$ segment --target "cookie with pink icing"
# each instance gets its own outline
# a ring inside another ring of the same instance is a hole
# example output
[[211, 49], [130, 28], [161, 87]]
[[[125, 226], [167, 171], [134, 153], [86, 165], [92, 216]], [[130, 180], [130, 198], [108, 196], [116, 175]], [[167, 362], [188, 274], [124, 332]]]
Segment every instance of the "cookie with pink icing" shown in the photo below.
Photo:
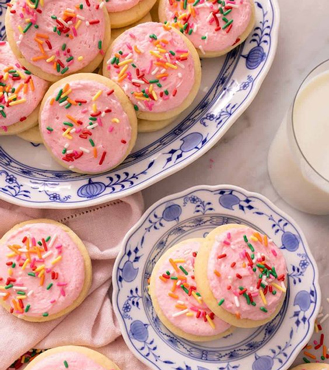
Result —
[[255, 22], [255, 17], [254, 0], [222, 0], [217, 1], [205, 0], [188, 1], [172, 0], [160, 0], [159, 9], [159, 17], [161, 22], [167, 22], [184, 33], [198, 50], [200, 57], [216, 57], [227, 53], [246, 39], [253, 29]]
[[135, 143], [137, 134], [137, 118], [133, 107], [126, 95], [114, 82], [102, 76], [94, 74], [76, 74], [59, 81], [50, 87], [42, 102], [39, 117], [39, 125], [44, 144], [55, 160], [63, 166], [75, 172], [92, 174], [105, 172], [119, 165], [130, 153]]
[[57, 347], [46, 351], [36, 357], [26, 368], [26, 370], [67, 370], [65, 369], [74, 370], [120, 370], [118, 366], [108, 358], [100, 353], [85, 347], [75, 346], [63, 346], [61, 347]]
[[0, 241], [0, 303], [7, 311], [24, 320], [38, 322], [53, 320], [68, 313], [81, 304], [87, 294], [91, 284], [91, 262], [85, 246], [76, 234], [66, 226], [51, 220], [40, 219], [21, 223], [17, 225], [5, 234]]
[[232, 330], [231, 326], [227, 323], [215, 316], [213, 312], [208, 308], [199, 292], [194, 275], [194, 262], [204, 239], [188, 239], [174, 246], [164, 253], [155, 265], [151, 276], [150, 287], [150, 293], [155, 310], [159, 318], [165, 326], [175, 334], [189, 340], [198, 341], [208, 341], [220, 338], [229, 334]]
[[155, 4], [156, 0], [105, 0], [107, 10], [108, 10], [111, 22], [111, 28], [115, 29], [125, 27], [131, 25], [136, 22], [143, 18], [150, 11], [154, 4]]
[[13, 51], [20, 63], [37, 75], [48, 81], [56, 81], [70, 74], [78, 72], [92, 72], [99, 66], [110, 43], [110, 22], [104, 1], [94, 0], [82, 0], [78, 1], [68, 0], [12, 0], [6, 13], [6, 27], [8, 40]]
[[271, 320], [278, 314], [286, 295], [286, 277], [287, 271], [285, 259], [280, 249], [266, 236], [247, 226], [230, 224], [221, 226], [212, 231], [205, 240], [197, 256], [195, 267], [195, 275], [199, 290], [205, 302], [217, 316], [235, 326], [242, 327], [256, 327], [262, 325]]
[[134, 105], [138, 118], [154, 121], [167, 119], [176, 116], [191, 105], [199, 89], [201, 80], [201, 70], [200, 61], [195, 49], [184, 35], [169, 26], [154, 22], [141, 24], [121, 34], [113, 43], [106, 54], [103, 69], [103, 74], [115, 81], [121, 86]]
[[0, 42], [0, 135], [12, 135], [20, 133], [29, 129], [37, 124], [38, 114], [41, 101], [48, 86], [47, 82], [36, 76], [32, 75], [30, 71], [22, 67], [11, 50], [8, 42]]
[[323, 363], [306, 363], [293, 368], [290, 370], [329, 370], [329, 364]]

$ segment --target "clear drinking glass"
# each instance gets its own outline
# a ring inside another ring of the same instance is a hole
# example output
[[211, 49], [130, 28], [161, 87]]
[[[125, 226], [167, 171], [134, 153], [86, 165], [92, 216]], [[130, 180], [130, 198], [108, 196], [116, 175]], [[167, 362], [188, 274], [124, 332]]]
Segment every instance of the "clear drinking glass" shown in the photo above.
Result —
[[282, 198], [292, 206], [304, 212], [320, 215], [329, 214], [329, 60], [324, 62], [311, 71], [302, 83], [296, 95], [293, 103], [286, 115], [271, 145], [268, 157], [268, 169], [273, 186]]

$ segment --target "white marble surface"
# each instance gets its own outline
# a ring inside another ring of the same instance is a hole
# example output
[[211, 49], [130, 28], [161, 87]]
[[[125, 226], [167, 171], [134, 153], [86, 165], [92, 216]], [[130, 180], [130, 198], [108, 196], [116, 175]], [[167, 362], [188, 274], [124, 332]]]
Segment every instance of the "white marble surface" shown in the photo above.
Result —
[[[273, 65], [255, 100], [247, 110], [237, 121], [220, 142], [201, 158], [194, 163], [178, 173], [150, 187], [143, 192], [147, 208], [156, 201], [169, 194], [181, 191], [189, 187], [201, 184], [232, 184], [240, 186], [251, 191], [259, 192], [270, 199], [279, 207], [296, 220], [304, 232], [319, 267], [324, 311], [329, 313], [329, 303], [325, 300], [329, 295], [329, 285], [326, 280], [329, 276], [328, 264], [329, 260], [329, 216], [314, 216], [302, 213], [292, 208], [281, 199], [272, 187], [267, 170], [267, 155], [272, 140], [289, 106], [300, 83], [310, 70], [322, 61], [329, 58], [329, 0], [320, 0], [313, 2], [306, 0], [278, 0], [281, 10], [281, 23], [278, 49]], [[329, 320], [327, 320], [325, 336], [329, 346]], [[294, 364], [302, 363], [299, 358]], [[319, 357], [320, 351], [313, 352]]]

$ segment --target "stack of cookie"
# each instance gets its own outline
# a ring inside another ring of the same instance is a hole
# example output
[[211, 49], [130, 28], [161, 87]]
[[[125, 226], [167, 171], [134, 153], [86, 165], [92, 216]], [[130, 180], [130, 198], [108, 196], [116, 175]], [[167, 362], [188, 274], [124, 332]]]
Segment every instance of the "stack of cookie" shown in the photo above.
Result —
[[[199, 90], [201, 81], [201, 70], [200, 57], [215, 57], [226, 53], [246, 39], [254, 24], [254, 0], [207, 1], [175, 1], [161, 0], [158, 5], [152, 0], [80, 0], [12, 0], [6, 15], [6, 27], [8, 42], [0, 42], [0, 135], [18, 135], [27, 140], [44, 144], [53, 157], [63, 166], [75, 172], [90, 174], [105, 172], [119, 165], [133, 149], [138, 132], [150, 132], [164, 128], [191, 105]], [[152, 22], [151, 10], [163, 23]]]
[[221, 226], [213, 230], [203, 239], [191, 239], [183, 241], [166, 251], [156, 264], [153, 270], [150, 281], [150, 293], [155, 310], [162, 323], [175, 334], [189, 340], [198, 341], [209, 341], [229, 334], [234, 327], [249, 328], [261, 326], [273, 319], [281, 309], [286, 293], [286, 277], [287, 271], [284, 257], [280, 249], [266, 236], [247, 226], [231, 224]]

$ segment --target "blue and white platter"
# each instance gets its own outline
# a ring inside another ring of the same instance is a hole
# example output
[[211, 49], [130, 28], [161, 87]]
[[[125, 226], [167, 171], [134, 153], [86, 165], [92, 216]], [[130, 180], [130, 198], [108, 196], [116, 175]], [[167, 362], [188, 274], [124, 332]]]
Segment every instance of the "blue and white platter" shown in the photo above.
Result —
[[[20, 206], [43, 208], [75, 208], [95, 205], [129, 195], [143, 189], [183, 168], [201, 156], [216, 143], [249, 105], [255, 97], [273, 61], [277, 45], [279, 21], [279, 10], [276, 0], [256, 0], [256, 27], [245, 43], [236, 48], [226, 56], [202, 61], [202, 84], [196, 100], [187, 111], [180, 115], [172, 125], [159, 132], [139, 135], [135, 149], [121, 166], [105, 174], [92, 176], [76, 174], [65, 170], [57, 165], [42, 145], [34, 145], [16, 137], [0, 137], [0, 198]], [[0, 0], [0, 39], [5, 39], [4, 17], [8, 0]]]
[[[199, 186], [164, 198], [151, 207], [128, 233], [124, 239], [121, 252], [116, 261], [113, 274], [113, 304], [125, 341], [130, 349], [138, 358], [152, 369], [171, 370], [287, 370], [309, 339], [312, 333], [321, 302], [321, 296], [318, 281], [318, 270], [302, 232], [295, 222], [264, 197], [230, 185], [214, 186]], [[267, 235], [281, 248], [287, 262], [288, 274], [288, 289], [286, 299], [280, 312], [275, 319], [263, 326], [255, 329], [237, 329], [230, 335], [217, 341], [201, 343], [191, 342], [176, 336], [163, 326], [155, 312], [148, 291], [148, 280], [156, 262], [167, 249], [185, 239], [206, 236], [209, 231], [220, 225], [230, 223], [241, 223], [252, 227]]]

